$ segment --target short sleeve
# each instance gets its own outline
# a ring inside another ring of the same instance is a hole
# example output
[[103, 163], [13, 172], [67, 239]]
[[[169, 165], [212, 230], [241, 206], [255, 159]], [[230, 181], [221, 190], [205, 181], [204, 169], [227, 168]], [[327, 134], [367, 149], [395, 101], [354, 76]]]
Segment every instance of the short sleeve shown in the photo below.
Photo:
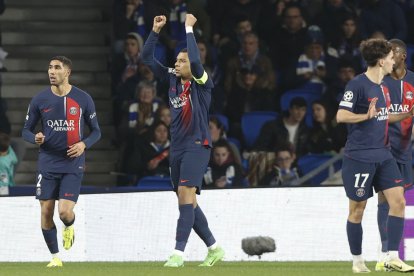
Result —
[[357, 101], [360, 96], [361, 87], [358, 83], [352, 80], [347, 85], [345, 89], [344, 94], [339, 104], [339, 109], [344, 109], [353, 112], [355, 112], [356, 106]]

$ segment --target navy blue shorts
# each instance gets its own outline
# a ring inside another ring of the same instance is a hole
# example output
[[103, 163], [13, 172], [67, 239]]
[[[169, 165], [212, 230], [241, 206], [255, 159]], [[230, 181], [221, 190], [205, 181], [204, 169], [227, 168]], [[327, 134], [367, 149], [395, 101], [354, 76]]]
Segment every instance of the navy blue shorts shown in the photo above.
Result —
[[397, 165], [399, 169], [403, 179], [404, 190], [407, 191], [413, 188], [412, 175], [412, 167], [411, 163], [399, 163], [397, 160]]
[[342, 170], [342, 176], [347, 197], [355, 201], [363, 201], [373, 196], [373, 187], [376, 192], [382, 191], [394, 187], [403, 186], [404, 182], [401, 175], [395, 159], [389, 159], [382, 162], [372, 163], [368, 163], [354, 160], [344, 156]]
[[210, 158], [210, 154], [211, 150], [209, 147], [201, 146], [197, 147], [191, 148], [181, 151], [175, 151], [170, 153], [170, 164], [171, 180], [175, 191], [177, 192], [178, 186], [188, 186], [197, 188], [197, 194], [200, 194], [202, 182], [205, 173], [207, 169]]
[[69, 200], [77, 202], [80, 193], [80, 189], [83, 176], [83, 173], [65, 173], [43, 172], [39, 172], [37, 176], [36, 193], [36, 199], [45, 200], [56, 199], [54, 200], [63, 199]]

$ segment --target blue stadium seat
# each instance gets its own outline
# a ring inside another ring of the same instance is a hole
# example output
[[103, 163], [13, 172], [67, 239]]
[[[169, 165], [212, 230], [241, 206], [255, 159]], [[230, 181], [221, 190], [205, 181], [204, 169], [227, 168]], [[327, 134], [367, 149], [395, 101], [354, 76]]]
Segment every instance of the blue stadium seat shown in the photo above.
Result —
[[408, 44], [407, 47], [407, 60], [406, 58], [407, 68], [410, 68], [408, 69], [413, 70], [413, 64], [414, 60], [413, 62], [414, 56], [414, 45], [412, 44]]
[[298, 89], [302, 90], [306, 90], [313, 93], [321, 95], [323, 91], [324, 87], [325, 86], [321, 83], [317, 83], [311, 82], [310, 81], [306, 83], [301, 87]]
[[233, 137], [228, 137], [227, 140], [228, 142], [234, 144], [238, 149], [240, 153], [241, 151], [241, 144], [239, 140]]
[[142, 177], [138, 182], [137, 185], [139, 191], [172, 191], [173, 189], [173, 185], [172, 187], [171, 179], [168, 177], [152, 176]]
[[229, 120], [225, 115], [219, 114], [211, 114], [210, 117], [214, 117], [218, 119], [217, 120], [223, 125], [225, 131], [228, 132], [229, 128]]
[[241, 121], [242, 132], [247, 147], [250, 148], [252, 147], [261, 131], [262, 126], [268, 121], [277, 119], [278, 115], [276, 112], [264, 111], [254, 111], [256, 112], [251, 112], [243, 114]]
[[312, 103], [316, 100], [320, 99], [320, 94], [315, 93], [309, 90], [295, 89], [297, 90], [291, 90], [287, 91], [283, 94], [282, 94], [280, 103], [281, 105], [281, 110], [284, 111], [288, 111], [289, 109], [290, 103], [293, 98], [297, 97], [301, 97], [305, 99], [307, 103], [307, 111], [305, 121], [306, 119], [306, 124], [311, 127], [313, 123], [312, 112]]
[[[332, 158], [334, 156], [327, 154], [309, 154], [303, 156], [299, 158], [297, 163], [300, 172], [304, 175], [315, 169], [323, 164]], [[310, 179], [309, 184], [312, 186], [316, 186], [320, 185], [323, 181], [327, 179], [329, 175], [329, 167], [321, 172]], [[342, 160], [338, 160], [334, 165], [335, 172], [341, 168]]]

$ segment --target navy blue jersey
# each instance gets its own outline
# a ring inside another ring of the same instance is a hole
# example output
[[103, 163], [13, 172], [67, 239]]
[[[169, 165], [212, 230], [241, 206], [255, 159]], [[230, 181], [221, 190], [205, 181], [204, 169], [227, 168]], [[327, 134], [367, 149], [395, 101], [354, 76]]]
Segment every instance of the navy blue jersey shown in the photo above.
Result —
[[[171, 151], [180, 150], [199, 144], [211, 147], [211, 139], [209, 129], [209, 110], [211, 99], [211, 90], [214, 86], [211, 79], [203, 69], [202, 77], [198, 79], [195, 78], [184, 85], [181, 82], [181, 78], [177, 78], [175, 74], [175, 69], [163, 66], [154, 56], [155, 47], [158, 40], [158, 34], [152, 31], [145, 43], [142, 53], [143, 62], [151, 67], [153, 71], [158, 78], [169, 82], [169, 89], [168, 93], [169, 99], [169, 103], [172, 119], [170, 128], [171, 138]], [[193, 75], [195, 70], [202, 67], [199, 57], [194, 58], [194, 54], [199, 55], [197, 45], [193, 33], [187, 33], [187, 45], [189, 58]]]
[[[391, 101], [390, 112], [393, 113], [409, 112], [414, 104], [414, 73], [407, 70], [406, 75], [400, 80], [395, 79], [390, 76], [386, 76], [384, 80], [390, 92]], [[389, 125], [389, 132], [392, 154], [397, 161], [403, 163], [411, 162], [412, 157], [411, 146], [411, 137], [413, 122], [412, 117], [410, 117], [398, 122]]]
[[[51, 87], [41, 92], [33, 98], [29, 106], [22, 135], [25, 140], [35, 144], [35, 133], [33, 133], [39, 120], [41, 121], [42, 131], [45, 137], [45, 141], [40, 147], [38, 166], [40, 171], [64, 173], [74, 173], [83, 172], [85, 168], [85, 154], [75, 158], [71, 158], [67, 156], [68, 147], [80, 141], [84, 142], [87, 148], [100, 139], [100, 132], [94, 103], [91, 97], [87, 93], [72, 85], [71, 91], [65, 96], [58, 96], [52, 92]], [[83, 132], [85, 123], [90, 128], [91, 132], [89, 136], [85, 138]]]
[[348, 124], [348, 135], [345, 147], [345, 155], [352, 159], [364, 162], [380, 162], [392, 158], [388, 135], [388, 119], [390, 103], [391, 103], [388, 89], [384, 83], [379, 85], [370, 81], [365, 74], [360, 74], [350, 81], [346, 86], [344, 95], [339, 105], [339, 109], [344, 109], [357, 114], [366, 114], [371, 100], [374, 98], [378, 98], [376, 106], [378, 114], [375, 118], [358, 123]]

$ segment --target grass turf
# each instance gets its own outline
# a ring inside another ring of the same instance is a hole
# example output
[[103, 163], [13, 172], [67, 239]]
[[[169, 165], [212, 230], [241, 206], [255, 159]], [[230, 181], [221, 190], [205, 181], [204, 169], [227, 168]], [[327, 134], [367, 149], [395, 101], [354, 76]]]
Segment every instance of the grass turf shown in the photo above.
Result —
[[[314, 276], [354, 275], [351, 270], [351, 262], [222, 262], [218, 263], [213, 267], [198, 267], [199, 262], [186, 262], [184, 268], [164, 268], [162, 262], [66, 262], [62, 268], [46, 268], [46, 263], [15, 263], [5, 262], [0, 264], [0, 275], [26, 275], [30, 276], [39, 275], [68, 275], [72, 276], [95, 275], [109, 275], [113, 276], [136, 275], [149, 276], [168, 275], [191, 276], [213, 275], [216, 276], [230, 276], [255, 275], [259, 276], [270, 275], [297, 275]], [[375, 263], [370, 262], [366, 264], [374, 274], [384, 274], [374, 272]]]

